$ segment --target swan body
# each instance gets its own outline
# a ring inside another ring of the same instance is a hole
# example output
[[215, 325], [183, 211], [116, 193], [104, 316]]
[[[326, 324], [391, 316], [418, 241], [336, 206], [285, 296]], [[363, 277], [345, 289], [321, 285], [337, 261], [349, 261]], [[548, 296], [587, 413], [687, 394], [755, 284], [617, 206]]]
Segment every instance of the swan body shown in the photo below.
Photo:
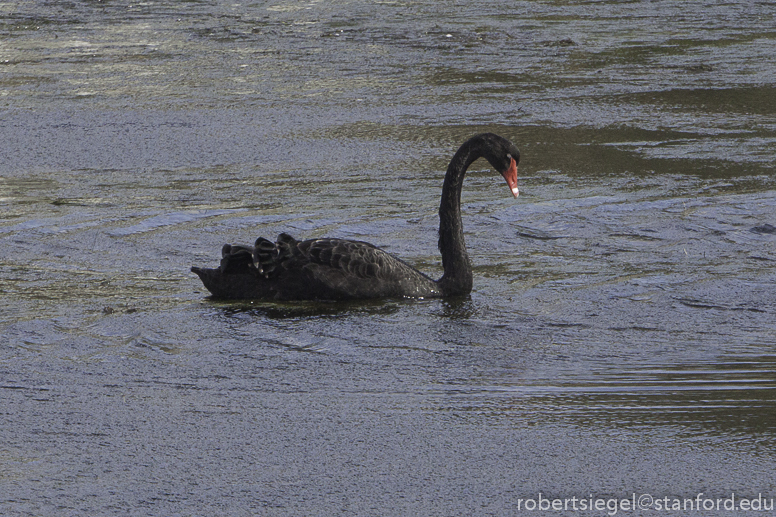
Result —
[[465, 172], [476, 159], [484, 156], [504, 177], [513, 195], [517, 197], [517, 167], [520, 152], [511, 142], [495, 134], [485, 133], [470, 138], [458, 150], [448, 166], [443, 187], [440, 211], [439, 248], [442, 254], [444, 274], [440, 280], [434, 280], [403, 261], [366, 242], [332, 238], [313, 239], [300, 241], [283, 232], [274, 243], [260, 236], [253, 246], [224, 244], [220, 266], [216, 269], [192, 267], [214, 298], [227, 299], [300, 300], [336, 300], [407, 297], [422, 298], [465, 295], [471, 292], [473, 281], [471, 264], [464, 243], [460, 209], [460, 195]]

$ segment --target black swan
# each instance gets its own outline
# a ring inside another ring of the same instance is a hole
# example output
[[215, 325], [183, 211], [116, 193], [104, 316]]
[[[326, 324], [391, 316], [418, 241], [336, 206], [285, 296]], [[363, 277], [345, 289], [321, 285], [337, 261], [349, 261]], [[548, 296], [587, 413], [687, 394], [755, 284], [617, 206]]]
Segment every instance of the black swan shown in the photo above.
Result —
[[471, 292], [473, 280], [471, 263], [465, 248], [460, 208], [461, 189], [466, 170], [477, 158], [484, 157], [504, 177], [513, 195], [518, 196], [517, 178], [518, 150], [511, 142], [495, 134], [485, 133], [470, 138], [457, 151], [448, 166], [441, 195], [439, 241], [444, 273], [437, 282], [399, 259], [366, 242], [329, 238], [299, 241], [282, 232], [275, 243], [260, 237], [253, 247], [224, 244], [220, 266], [216, 269], [192, 267], [191, 271], [197, 274], [214, 298], [230, 299], [301, 300], [335, 300], [395, 297], [423, 298], [466, 295]]

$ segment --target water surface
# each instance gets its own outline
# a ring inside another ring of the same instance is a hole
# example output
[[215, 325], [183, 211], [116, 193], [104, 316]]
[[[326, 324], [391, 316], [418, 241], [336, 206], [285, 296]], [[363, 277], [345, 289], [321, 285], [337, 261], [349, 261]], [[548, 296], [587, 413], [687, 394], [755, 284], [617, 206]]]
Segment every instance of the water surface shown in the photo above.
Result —
[[[411, 2], [280, 2], [10, 3], [0, 8], [0, 405], [2, 412], [0, 507], [4, 515], [311, 515], [490, 515], [519, 514], [518, 499], [544, 497], [696, 497], [776, 497], [773, 450], [776, 440], [776, 179], [776, 113], [773, 6], [766, 2], [665, 2]], [[285, 231], [299, 238], [333, 236], [369, 240], [435, 276], [442, 275], [436, 246], [437, 206], [445, 165], [461, 141], [480, 131], [495, 131], [513, 140], [522, 152], [518, 201], [484, 161], [473, 164], [463, 192], [465, 236], [475, 268], [475, 291], [466, 299], [327, 304], [224, 303], [212, 301], [188, 267], [216, 265], [223, 242], [249, 242]]]

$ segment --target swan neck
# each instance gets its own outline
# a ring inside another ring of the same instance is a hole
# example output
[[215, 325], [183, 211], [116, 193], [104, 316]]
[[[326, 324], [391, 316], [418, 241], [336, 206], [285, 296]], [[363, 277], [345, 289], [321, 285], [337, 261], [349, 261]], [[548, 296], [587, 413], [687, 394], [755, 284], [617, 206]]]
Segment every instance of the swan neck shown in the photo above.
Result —
[[476, 143], [468, 141], [455, 154], [448, 167], [444, 182], [439, 213], [440, 218], [439, 239], [439, 247], [442, 257], [444, 273], [439, 283], [444, 295], [457, 295], [468, 294], [472, 290], [473, 280], [471, 263], [466, 250], [461, 215], [461, 192], [464, 178], [467, 168], [482, 154]]

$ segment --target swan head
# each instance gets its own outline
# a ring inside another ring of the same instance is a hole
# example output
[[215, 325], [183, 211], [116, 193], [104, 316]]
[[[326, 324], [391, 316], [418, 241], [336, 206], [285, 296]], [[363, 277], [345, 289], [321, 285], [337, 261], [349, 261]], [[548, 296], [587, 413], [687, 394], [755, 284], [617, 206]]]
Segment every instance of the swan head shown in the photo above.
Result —
[[483, 152], [483, 156], [504, 178], [512, 194], [516, 198], [519, 194], [519, 190], [517, 184], [517, 168], [520, 158], [520, 153], [516, 146], [508, 140], [498, 135], [491, 133], [486, 133], [478, 136], [484, 140]]

